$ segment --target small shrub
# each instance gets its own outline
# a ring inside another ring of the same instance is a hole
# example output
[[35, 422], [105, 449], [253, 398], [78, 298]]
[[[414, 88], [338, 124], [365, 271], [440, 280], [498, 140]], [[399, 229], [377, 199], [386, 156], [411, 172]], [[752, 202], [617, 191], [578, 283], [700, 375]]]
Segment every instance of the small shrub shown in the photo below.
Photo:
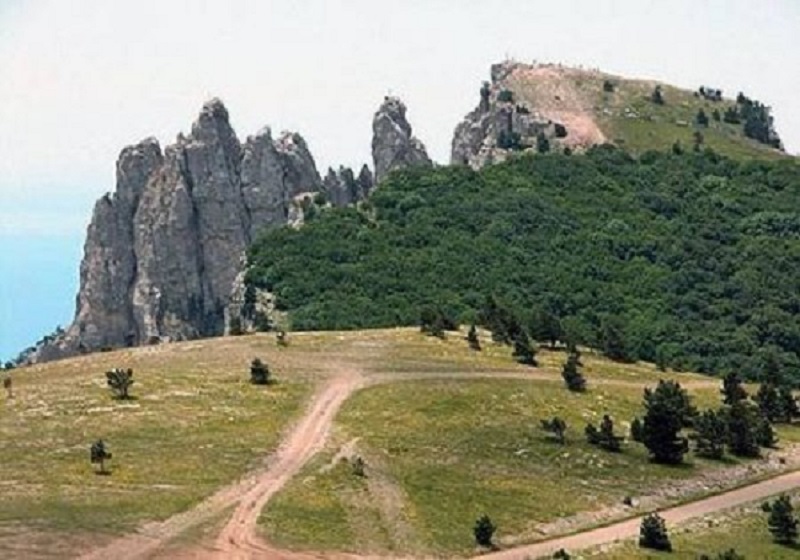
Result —
[[549, 420], [541, 420], [541, 426], [544, 431], [548, 432], [553, 439], [562, 445], [565, 443], [565, 434], [567, 426], [564, 420], [556, 416]]
[[794, 517], [793, 507], [790, 499], [787, 495], [782, 495], [772, 504], [768, 519], [768, 523], [769, 531], [772, 533], [774, 542], [784, 545], [792, 545], [796, 544], [798, 537], [798, 520]]
[[613, 82], [607, 79], [606, 79], [603, 84], [603, 91], [609, 93], [613, 93], [615, 90], [615, 86]]
[[355, 456], [351, 462], [351, 466], [352, 472], [355, 476], [362, 477], [366, 477], [365, 469], [367, 464], [361, 456]]
[[671, 552], [672, 546], [667, 531], [664, 519], [656, 513], [651, 513], [643, 518], [641, 524], [640, 529], [639, 546], [643, 548], [647, 548], [655, 550]]
[[472, 324], [467, 334], [466, 339], [469, 345], [470, 349], [477, 351], [481, 351], [481, 347], [479, 338], [475, 324]]
[[488, 547], [493, 547], [493, 536], [497, 528], [492, 522], [488, 515], [484, 515], [477, 519], [473, 530], [475, 539], [479, 546]]
[[279, 329], [276, 334], [276, 344], [280, 347], [288, 347], [289, 343], [288, 335], [286, 331], [282, 329]]
[[498, 101], [504, 103], [514, 103], [514, 95], [512, 91], [508, 89], [503, 89], [498, 93], [497, 98]]
[[105, 467], [105, 461], [112, 459], [112, 454], [108, 451], [106, 446], [102, 439], [101, 439], [91, 445], [90, 450], [90, 462], [93, 464], [99, 464], [100, 468], [97, 474], [107, 474]]
[[118, 399], [124, 400], [130, 398], [129, 392], [130, 388], [134, 383], [133, 374], [133, 370], [129, 368], [126, 370], [119, 368], [115, 368], [106, 372], [107, 384]]
[[250, 372], [250, 377], [251, 383], [259, 385], [268, 385], [271, 381], [271, 374], [267, 365], [262, 362], [259, 358], [255, 358], [251, 363]]

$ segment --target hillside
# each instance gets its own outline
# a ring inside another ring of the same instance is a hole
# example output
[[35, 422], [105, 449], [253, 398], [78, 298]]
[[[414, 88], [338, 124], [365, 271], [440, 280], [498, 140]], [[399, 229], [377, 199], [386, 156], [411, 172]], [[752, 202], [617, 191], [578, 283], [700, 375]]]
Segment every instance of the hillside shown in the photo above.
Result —
[[[545, 147], [551, 150], [581, 150], [603, 143], [612, 143], [635, 154], [651, 150], [694, 149], [695, 144], [734, 158], [776, 158], [785, 157], [768, 108], [740, 93], [723, 92], [706, 85], [690, 91], [654, 81], [633, 79], [601, 72], [550, 64], [525, 64], [509, 61], [492, 66], [491, 81], [483, 84], [479, 106], [457, 127], [453, 142], [452, 163], [468, 163], [475, 168], [504, 159], [513, 152], [542, 150], [541, 138], [547, 139]], [[660, 92], [658, 101], [654, 100], [656, 89]]]
[[[587, 351], [581, 356], [589, 390], [570, 394], [560, 377], [565, 351], [540, 348], [537, 368], [515, 364], [508, 346], [492, 343], [488, 332], [481, 331], [482, 352], [470, 351], [461, 333], [449, 332], [444, 340], [421, 335], [416, 328], [357, 332], [293, 333], [287, 346], [279, 346], [272, 335], [229, 337], [104, 353], [29, 367], [14, 376], [14, 396], [0, 402], [0, 480], [0, 556], [34, 558], [77, 556], [87, 559], [295, 557], [288, 550], [346, 551], [382, 557], [471, 554], [475, 545], [469, 530], [477, 514], [488, 511], [501, 527], [497, 542], [505, 549], [581, 530], [687, 500], [698, 500], [798, 468], [797, 427], [776, 424], [780, 449], [763, 450], [763, 459], [729, 457], [717, 462], [690, 453], [681, 467], [651, 464], [643, 447], [629, 439], [630, 420], [641, 413], [643, 389], [663, 378], [680, 382], [699, 409], [720, 405], [719, 382], [690, 373], [660, 372], [651, 364], [619, 364]], [[586, 422], [595, 422], [609, 413], [626, 440], [621, 453], [609, 453], [587, 444], [581, 432]], [[110, 367], [133, 367], [135, 382], [130, 400], [113, 399], [102, 374]], [[548, 439], [539, 427], [540, 419], [561, 414], [569, 424], [564, 448]], [[249, 361], [258, 355], [269, 366], [277, 383], [263, 387], [249, 383]], [[101, 437], [113, 454], [103, 477], [89, 461], [89, 445]], [[366, 460], [367, 477], [354, 476], [348, 462], [358, 455]], [[637, 496], [633, 510], [621, 504], [625, 495]]]
[[768, 360], [780, 361], [799, 380], [800, 348], [800, 215], [793, 209], [800, 191], [800, 169], [793, 160], [774, 162], [738, 162], [710, 153], [679, 155], [648, 153], [636, 160], [621, 150], [603, 147], [582, 155], [525, 156], [475, 172], [462, 166], [393, 174], [360, 208], [322, 209], [302, 229], [269, 231], [250, 250], [249, 284], [274, 293], [278, 309], [287, 313], [294, 329], [343, 329], [417, 324], [424, 307], [438, 307], [462, 322], [477, 321], [490, 295], [510, 310], [538, 337], [548, 316], [558, 318], [563, 337], [601, 348], [612, 337], [624, 339], [622, 357], [652, 361], [681, 369], [711, 373], [737, 371], [754, 378]]

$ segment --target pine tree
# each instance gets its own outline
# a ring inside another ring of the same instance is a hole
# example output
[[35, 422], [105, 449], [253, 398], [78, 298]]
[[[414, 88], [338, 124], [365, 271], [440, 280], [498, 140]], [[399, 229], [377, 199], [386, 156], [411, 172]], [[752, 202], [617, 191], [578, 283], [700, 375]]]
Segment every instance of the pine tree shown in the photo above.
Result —
[[751, 405], [742, 401], [734, 403], [726, 412], [727, 436], [728, 449], [735, 455], [746, 457], [759, 457], [760, 451], [757, 436], [758, 411]]
[[677, 382], [661, 380], [655, 390], [645, 389], [644, 396], [645, 413], [642, 429], [642, 439], [644, 444], [648, 449], [654, 461], [659, 463], [678, 464], [683, 461], [683, 455], [688, 451], [688, 443], [686, 439], [680, 436], [681, 429], [688, 423], [687, 417], [692, 409], [688, 396]]
[[101, 439], [91, 445], [90, 450], [90, 462], [93, 464], [99, 464], [100, 466], [99, 474], [106, 474], [105, 461], [112, 459], [112, 454], [108, 451], [106, 446], [102, 439]]
[[115, 368], [106, 372], [107, 384], [109, 387], [115, 394], [118, 399], [130, 399], [129, 391], [134, 382], [133, 375], [133, 370], [129, 368], [125, 370], [120, 368]]
[[252, 362], [250, 367], [251, 383], [259, 385], [265, 385], [271, 383], [271, 374], [267, 365], [262, 362], [259, 358], [255, 358]]
[[727, 405], [732, 405], [737, 402], [747, 399], [748, 395], [742, 385], [742, 381], [738, 374], [734, 372], [732, 372], [725, 375], [723, 379], [721, 392], [723, 396], [723, 402]]
[[604, 355], [612, 360], [621, 361], [625, 361], [629, 359], [628, 352], [626, 346], [623, 326], [618, 318], [609, 317], [603, 321], [602, 328], [601, 337]]
[[695, 121], [698, 126], [704, 127], [708, 127], [709, 123], [708, 117], [702, 107], [698, 112], [696, 116]]
[[757, 393], [754, 398], [762, 415], [771, 422], [773, 422], [782, 416], [782, 412], [777, 388], [770, 382], [766, 382], [761, 384]]
[[517, 362], [525, 365], [536, 366], [537, 364], [535, 357], [536, 355], [536, 350], [531, 343], [527, 333], [521, 331], [517, 333], [514, 339], [514, 347], [512, 355]]
[[492, 542], [493, 536], [497, 528], [492, 522], [488, 515], [484, 515], [477, 519], [473, 530], [476, 542], [480, 546], [487, 547], [491, 547], [493, 546]]
[[755, 431], [755, 438], [759, 446], [766, 448], [773, 448], [776, 446], [778, 439], [773, 428], [771, 423], [768, 418], [762, 416], [756, 418]]
[[672, 548], [667, 531], [664, 519], [656, 513], [651, 513], [643, 518], [641, 524], [640, 529], [639, 546], [643, 548], [648, 548], [661, 551], [671, 552]]
[[783, 386], [778, 389], [778, 407], [780, 414], [778, 421], [786, 423], [792, 423], [794, 419], [800, 415], [800, 409], [791, 388], [786, 386]]
[[725, 443], [727, 439], [727, 427], [723, 416], [718, 412], [711, 410], [707, 410], [697, 417], [694, 425], [695, 431], [692, 436], [695, 446], [695, 453], [700, 456], [712, 459], [721, 459], [724, 455]]
[[771, 505], [768, 521], [769, 531], [772, 533], [774, 542], [784, 545], [792, 545], [796, 544], [798, 537], [798, 520], [795, 518], [792, 504], [788, 496], [782, 495]]
[[562, 376], [568, 389], [574, 392], [582, 392], [586, 390], [586, 380], [579, 369], [579, 355], [573, 354], [569, 354], [563, 366], [562, 371]]
[[608, 451], [617, 452], [621, 451], [621, 441], [624, 439], [614, 433], [613, 421], [609, 415], [604, 415], [599, 431], [592, 423], [587, 425], [585, 431], [588, 443], [598, 446]]
[[660, 105], [664, 105], [665, 103], [661, 87], [660, 85], [656, 85], [651, 96], [651, 101], [656, 104]]
[[479, 338], [477, 330], [475, 324], [472, 324], [467, 334], [466, 338], [468, 342], [470, 349], [477, 351], [481, 351], [481, 347]]
[[550, 434], [554, 440], [563, 445], [565, 442], [565, 434], [567, 426], [564, 420], [556, 416], [549, 420], [541, 420], [541, 425], [542, 429]]

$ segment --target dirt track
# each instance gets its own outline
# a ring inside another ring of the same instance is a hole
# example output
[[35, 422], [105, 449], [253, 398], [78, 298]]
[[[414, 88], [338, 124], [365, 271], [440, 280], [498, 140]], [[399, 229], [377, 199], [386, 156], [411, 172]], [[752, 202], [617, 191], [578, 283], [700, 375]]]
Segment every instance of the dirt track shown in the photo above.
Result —
[[[660, 514], [668, 524], [675, 524], [694, 518], [710, 514], [762, 499], [777, 494], [793, 490], [800, 486], [800, 470], [714, 496], [663, 510]], [[609, 543], [638, 536], [641, 516], [601, 528], [585, 531], [573, 535], [480, 556], [485, 560], [496, 560], [533, 559], [543, 557], [551, 558], [553, 553], [563, 548], [569, 552]]]
[[[281, 559], [304, 560], [323, 557], [358, 559], [356, 555], [309, 555], [274, 549], [257, 537], [256, 528], [258, 517], [270, 499], [324, 446], [338, 410], [353, 392], [365, 386], [409, 379], [499, 378], [515, 378], [555, 381], [558, 377], [538, 371], [525, 372], [415, 373], [362, 377], [358, 372], [342, 368], [324, 383], [312, 399], [305, 413], [284, 439], [283, 443], [263, 470], [223, 489], [191, 509], [160, 523], [149, 524], [135, 534], [123, 537], [81, 558], [85, 560], [128, 560], [149, 558], [157, 554], [158, 550], [185, 531], [206, 521], [230, 507], [237, 506], [211, 549], [200, 548], [179, 557], [210, 559]], [[665, 510], [662, 514], [670, 524], [726, 509], [775, 494], [800, 487], [800, 471]], [[558, 549], [577, 550], [632, 537], [638, 534], [640, 517], [576, 534], [480, 556], [488, 560], [504, 560], [529, 558], [550, 555]], [[602, 385], [630, 386], [635, 383], [607, 379]]]

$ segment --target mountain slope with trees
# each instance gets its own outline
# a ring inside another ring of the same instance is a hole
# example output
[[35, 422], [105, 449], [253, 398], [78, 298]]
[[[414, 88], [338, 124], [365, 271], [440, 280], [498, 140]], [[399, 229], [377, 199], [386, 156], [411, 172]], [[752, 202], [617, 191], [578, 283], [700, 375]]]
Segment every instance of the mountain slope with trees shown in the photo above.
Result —
[[489, 298], [504, 305], [534, 336], [543, 322], [556, 323], [562, 339], [602, 348], [610, 343], [618, 358], [652, 360], [664, 366], [710, 373], [736, 372], [755, 378], [766, 360], [778, 360], [789, 375], [800, 379], [800, 212], [795, 208], [800, 192], [800, 169], [795, 161], [734, 161], [707, 150], [682, 154], [647, 152], [636, 158], [619, 149], [599, 145], [583, 155], [524, 155], [477, 172], [463, 166], [393, 173], [359, 208], [321, 209], [303, 228], [268, 231], [250, 248], [248, 284], [274, 292], [279, 310], [287, 312], [295, 329], [346, 329], [418, 324], [422, 308], [435, 307], [465, 323], [478, 320]]

